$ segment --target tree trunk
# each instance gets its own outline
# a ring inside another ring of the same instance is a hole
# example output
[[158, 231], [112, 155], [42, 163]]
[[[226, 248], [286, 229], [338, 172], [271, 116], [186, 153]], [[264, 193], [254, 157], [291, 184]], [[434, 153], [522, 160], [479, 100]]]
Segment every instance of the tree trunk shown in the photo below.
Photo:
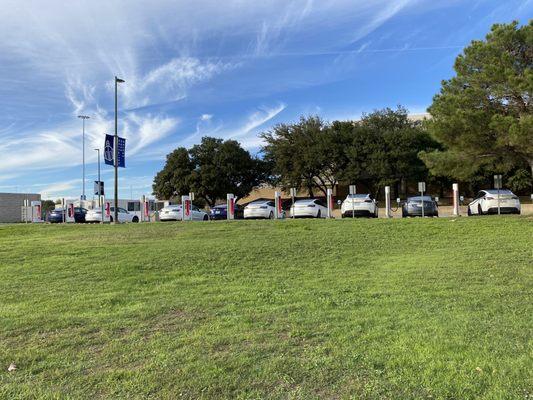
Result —
[[307, 186], [309, 198], [310, 196], [311, 198], [315, 196], [313, 194], [313, 189], [312, 185], [309, 185]]

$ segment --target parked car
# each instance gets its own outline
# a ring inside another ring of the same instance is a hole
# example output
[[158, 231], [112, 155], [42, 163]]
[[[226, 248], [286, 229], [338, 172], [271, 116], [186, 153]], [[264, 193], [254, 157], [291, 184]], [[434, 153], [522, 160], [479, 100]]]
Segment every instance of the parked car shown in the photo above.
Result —
[[[498, 214], [498, 189], [490, 189], [488, 190], [480, 190], [472, 202], [468, 204], [467, 215]], [[500, 213], [511, 214], [521, 214], [521, 206], [519, 198], [509, 190], [502, 190], [499, 191]]]
[[303, 199], [295, 201], [295, 202], [290, 211], [291, 215], [295, 218], [327, 218], [327, 207], [324, 201], [320, 199]]
[[424, 216], [438, 217], [438, 206], [436, 201], [430, 196], [415, 196], [413, 197], [408, 197], [406, 202], [402, 206], [402, 217], [407, 217], [422, 216], [422, 206], [424, 210]]
[[[127, 211], [124, 208], [118, 207], [118, 219], [120, 223], [130, 222], [137, 223], [139, 222], [139, 217], [136, 215]], [[86, 222], [102, 222], [102, 211], [100, 208], [96, 208], [87, 211], [85, 218]], [[104, 222], [114, 222], [114, 212], [115, 208], [110, 206], [110, 215], [111, 216], [107, 217], [104, 210]]]
[[275, 202], [272, 200], [259, 200], [249, 203], [244, 209], [244, 219], [255, 219], [259, 218], [268, 219], [274, 219], [275, 215]]
[[343, 218], [348, 217], [357, 216], [355, 217], [362, 216], [376, 218], [378, 217], [378, 202], [374, 199], [372, 195], [368, 194], [354, 194], [346, 196], [346, 199], [342, 202], [341, 209], [341, 214]]
[[[182, 221], [182, 205], [169, 205], [160, 210], [159, 217], [160, 221]], [[207, 213], [200, 210], [197, 206], [193, 205], [191, 207], [192, 216], [192, 220], [201, 221], [207, 221], [209, 218]]]
[[[49, 212], [47, 220], [51, 223], [61, 223], [65, 220], [64, 218], [65, 210], [62, 208], [57, 208]], [[80, 207], [74, 207], [74, 219], [76, 223], [84, 223], [86, 214], [88, 210], [84, 208]]]
[[[227, 220], [227, 204], [221, 204], [213, 207], [210, 211], [209, 217], [213, 220]], [[236, 204], [234, 204], [234, 215], [235, 219], [244, 219], [244, 212], [243, 208]]]

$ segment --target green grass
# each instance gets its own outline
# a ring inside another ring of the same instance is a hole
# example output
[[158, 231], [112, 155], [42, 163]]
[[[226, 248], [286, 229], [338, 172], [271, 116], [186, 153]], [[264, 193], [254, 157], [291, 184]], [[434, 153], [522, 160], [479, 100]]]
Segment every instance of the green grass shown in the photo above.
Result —
[[[483, 218], [382, 220], [288, 221], [243, 221], [212, 223], [180, 223], [109, 226], [0, 226], [0, 398], [247, 398], [311, 399], [316, 398], [391, 399], [521, 399], [533, 397], [532, 356], [533, 218], [496, 216]], [[7, 366], [14, 361], [19, 369], [8, 374]]]

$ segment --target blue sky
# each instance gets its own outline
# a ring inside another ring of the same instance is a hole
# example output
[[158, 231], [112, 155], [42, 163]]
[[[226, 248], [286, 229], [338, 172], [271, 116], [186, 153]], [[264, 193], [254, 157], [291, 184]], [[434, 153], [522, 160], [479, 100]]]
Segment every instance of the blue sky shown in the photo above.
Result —
[[[525, 24], [533, 15], [533, 0], [364, 0], [238, 0], [142, 1], [124, 0], [62, 1], [0, 0], [0, 192], [39, 192], [46, 198], [77, 197], [81, 194], [81, 120], [75, 117], [82, 113], [91, 116], [86, 127], [87, 191], [90, 196], [96, 173], [96, 148], [103, 146], [104, 134], [113, 132], [113, 76], [117, 75], [127, 81], [120, 88], [120, 134], [127, 138], [127, 168], [120, 170], [119, 192], [121, 198], [150, 194], [153, 176], [163, 166], [166, 154], [178, 146], [190, 146], [206, 135], [239, 140], [249, 151], [256, 152], [261, 144], [256, 135], [280, 122], [294, 121], [301, 115], [318, 114], [327, 120], [359, 118], [362, 112], [403, 104], [414, 114], [424, 112], [443, 80], [452, 76], [454, 59], [472, 39], [483, 39], [493, 23], [517, 20]], [[108, 193], [112, 195], [112, 168], [103, 166], [102, 170]]]

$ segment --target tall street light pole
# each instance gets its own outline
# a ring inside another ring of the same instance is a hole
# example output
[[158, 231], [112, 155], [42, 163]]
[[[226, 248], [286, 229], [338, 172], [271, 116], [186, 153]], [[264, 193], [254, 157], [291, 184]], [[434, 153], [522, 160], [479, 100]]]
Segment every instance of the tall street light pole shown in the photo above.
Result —
[[81, 200], [86, 200], [85, 189], [85, 121], [91, 117], [84, 115], [79, 115], [78, 118], [82, 119], [83, 123], [82, 138], [82, 163], [83, 167], [82, 178], [82, 193]]
[[101, 189], [100, 164], [100, 150], [98, 147], [97, 149], [93, 149], [98, 152], [97, 153], [98, 157], [98, 205], [100, 209], [101, 213], [101, 221], [103, 224], [104, 220], [104, 215], [102, 197]]
[[118, 87], [118, 83], [124, 83], [125, 81], [115, 76], [115, 123], [114, 146], [114, 173], [115, 177], [114, 186], [114, 222], [119, 224], [118, 215], [118, 93], [117, 95]]
[[97, 177], [98, 183], [98, 206], [102, 205], [101, 204], [101, 194], [100, 175], [100, 149], [96, 147], [95, 151], [97, 151], [97, 164], [98, 162], [97, 167], [98, 175], [97, 173], [98, 179]]

